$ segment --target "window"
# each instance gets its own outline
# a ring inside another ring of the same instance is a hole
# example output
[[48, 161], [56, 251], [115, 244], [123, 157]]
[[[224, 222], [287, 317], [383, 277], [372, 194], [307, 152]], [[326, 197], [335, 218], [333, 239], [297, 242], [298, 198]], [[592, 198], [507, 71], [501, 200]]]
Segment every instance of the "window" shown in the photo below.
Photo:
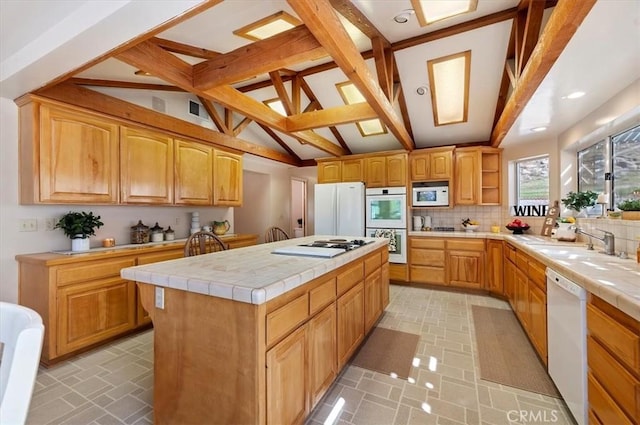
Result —
[[516, 180], [517, 194], [516, 205], [520, 206], [535, 205], [549, 205], [549, 156], [544, 156], [535, 158], [518, 161], [515, 163], [516, 169]]
[[[640, 125], [598, 142], [591, 146], [578, 152], [578, 191], [585, 191], [589, 190], [599, 193], [609, 193], [608, 208], [612, 209], [621, 201], [639, 196], [640, 190]], [[590, 215], [602, 213], [601, 207], [597, 205], [588, 211]], [[611, 178], [607, 179], [607, 173], [611, 173]]]

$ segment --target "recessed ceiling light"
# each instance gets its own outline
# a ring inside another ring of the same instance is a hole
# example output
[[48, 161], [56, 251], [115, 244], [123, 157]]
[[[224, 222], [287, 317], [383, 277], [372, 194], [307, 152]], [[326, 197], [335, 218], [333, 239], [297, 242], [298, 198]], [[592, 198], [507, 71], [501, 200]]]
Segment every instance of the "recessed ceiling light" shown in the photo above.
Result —
[[540, 127], [531, 128], [530, 131], [535, 132], [541, 132], [546, 130], [548, 128], [544, 126], [540, 126]]
[[397, 23], [404, 24], [402, 23], [407, 23], [415, 12], [413, 9], [406, 9], [401, 12], [395, 16], [394, 16], [393, 20]]
[[138, 70], [134, 72], [135, 75], [142, 76], [150, 76], [153, 75], [148, 72], [142, 70]]
[[571, 93], [565, 97], [568, 99], [576, 99], [584, 96], [586, 93], [581, 91], [577, 91], [572, 93]]

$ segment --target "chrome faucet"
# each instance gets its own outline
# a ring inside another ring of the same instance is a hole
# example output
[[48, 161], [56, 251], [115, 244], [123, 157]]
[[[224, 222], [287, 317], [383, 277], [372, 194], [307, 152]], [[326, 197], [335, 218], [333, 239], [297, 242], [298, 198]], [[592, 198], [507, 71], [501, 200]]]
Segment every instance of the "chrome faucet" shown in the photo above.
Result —
[[577, 226], [574, 230], [578, 233], [584, 234], [590, 237], [590, 238], [594, 238], [603, 242], [604, 246], [604, 253], [608, 255], [615, 255], [615, 237], [613, 233], [599, 229], [595, 229], [604, 233], [604, 237], [599, 237], [592, 234], [586, 232]]

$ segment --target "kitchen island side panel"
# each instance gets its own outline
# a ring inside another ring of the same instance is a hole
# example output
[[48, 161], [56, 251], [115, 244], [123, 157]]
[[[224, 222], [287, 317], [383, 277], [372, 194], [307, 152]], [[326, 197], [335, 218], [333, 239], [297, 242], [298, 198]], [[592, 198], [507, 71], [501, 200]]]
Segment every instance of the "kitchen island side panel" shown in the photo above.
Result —
[[185, 291], [168, 288], [157, 288], [164, 290], [164, 309], [156, 308], [154, 300], [156, 286], [138, 282], [141, 291], [143, 307], [150, 312], [154, 326], [154, 416], [156, 424], [265, 424], [265, 367], [264, 326], [265, 304], [257, 305]]

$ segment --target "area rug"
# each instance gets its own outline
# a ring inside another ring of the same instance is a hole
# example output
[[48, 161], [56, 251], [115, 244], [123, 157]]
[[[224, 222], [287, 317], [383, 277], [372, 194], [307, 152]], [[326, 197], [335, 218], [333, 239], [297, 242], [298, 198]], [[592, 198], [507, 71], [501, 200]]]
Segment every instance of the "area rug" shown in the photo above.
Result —
[[543, 364], [537, 356], [532, 346], [520, 325], [515, 315], [511, 310], [501, 309], [472, 305], [472, 311], [477, 344], [480, 367], [480, 378], [486, 380], [513, 387], [553, 397], [561, 398]]
[[351, 364], [356, 366], [405, 379], [409, 377], [419, 338], [419, 335], [379, 327], [375, 327], [352, 361]]

